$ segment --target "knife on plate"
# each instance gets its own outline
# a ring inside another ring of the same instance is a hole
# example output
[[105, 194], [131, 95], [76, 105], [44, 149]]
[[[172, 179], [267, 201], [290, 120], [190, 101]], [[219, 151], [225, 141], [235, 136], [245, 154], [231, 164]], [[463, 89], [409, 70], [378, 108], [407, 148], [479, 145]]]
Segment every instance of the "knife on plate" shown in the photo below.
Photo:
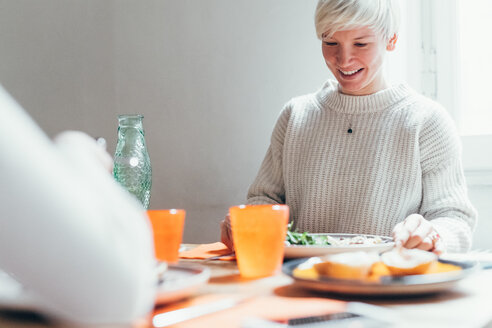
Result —
[[240, 297], [238, 298], [229, 298], [209, 303], [197, 305], [164, 313], [158, 314], [154, 316], [152, 322], [154, 327], [159, 328], [163, 327], [167, 327], [178, 323], [189, 320], [208, 314], [228, 309], [233, 307], [251, 297]]
[[234, 251], [230, 253], [229, 253], [216, 256], [211, 257], [204, 260], [203, 262], [207, 262], [215, 260], [218, 260], [225, 257], [230, 257], [235, 256], [235, 252]]

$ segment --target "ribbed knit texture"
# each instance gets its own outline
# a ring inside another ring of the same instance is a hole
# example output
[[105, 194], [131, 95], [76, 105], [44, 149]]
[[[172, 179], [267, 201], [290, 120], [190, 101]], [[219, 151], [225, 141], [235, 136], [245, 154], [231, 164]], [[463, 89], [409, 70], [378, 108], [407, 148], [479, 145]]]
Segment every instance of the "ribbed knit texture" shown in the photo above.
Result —
[[[419, 213], [432, 222], [449, 251], [465, 251], [470, 248], [472, 232], [476, 221], [476, 211], [469, 202], [461, 162], [461, 150], [459, 138], [453, 123], [444, 109], [438, 104], [418, 94], [405, 85], [397, 85], [368, 96], [352, 96], [341, 94], [336, 81], [328, 81], [318, 92], [292, 99], [282, 111], [272, 134], [271, 143], [259, 172], [248, 193], [248, 204], [275, 203], [285, 203], [289, 205], [294, 226], [300, 231], [316, 232], [391, 235], [394, 226], [412, 213]], [[353, 131], [350, 135], [347, 131], [350, 126]]]

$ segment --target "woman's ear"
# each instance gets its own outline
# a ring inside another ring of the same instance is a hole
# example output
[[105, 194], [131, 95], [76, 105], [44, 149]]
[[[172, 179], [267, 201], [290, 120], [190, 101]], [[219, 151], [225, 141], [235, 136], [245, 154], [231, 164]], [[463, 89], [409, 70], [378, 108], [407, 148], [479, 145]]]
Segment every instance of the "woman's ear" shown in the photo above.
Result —
[[398, 38], [397, 34], [395, 33], [390, 39], [388, 42], [386, 49], [389, 51], [393, 51], [395, 48], [396, 43]]

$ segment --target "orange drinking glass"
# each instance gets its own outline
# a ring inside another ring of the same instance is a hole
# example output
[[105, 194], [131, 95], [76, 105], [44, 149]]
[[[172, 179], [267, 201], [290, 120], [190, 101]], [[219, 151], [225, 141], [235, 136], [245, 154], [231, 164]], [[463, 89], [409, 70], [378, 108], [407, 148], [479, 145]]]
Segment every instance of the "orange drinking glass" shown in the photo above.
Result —
[[282, 264], [284, 253], [284, 245], [286, 234], [289, 215], [289, 209], [287, 205], [242, 205], [230, 207], [230, 216], [232, 233], [238, 266], [241, 276], [247, 278], [255, 278], [267, 276], [277, 273], [280, 269]]
[[165, 210], [148, 210], [147, 214], [151, 222], [154, 237], [155, 255], [157, 260], [164, 261], [171, 263], [176, 263], [179, 259], [179, 250], [182, 239], [186, 211], [182, 209], [167, 209]]

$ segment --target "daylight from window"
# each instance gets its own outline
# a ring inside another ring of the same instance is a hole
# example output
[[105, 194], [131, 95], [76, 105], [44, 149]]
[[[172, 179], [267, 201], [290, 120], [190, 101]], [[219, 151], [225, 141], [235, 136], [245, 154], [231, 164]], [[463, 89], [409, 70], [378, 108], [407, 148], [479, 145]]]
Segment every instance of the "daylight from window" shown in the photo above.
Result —
[[460, 85], [461, 93], [461, 100], [460, 131], [462, 135], [492, 134], [492, 82], [490, 78], [492, 75], [492, 65], [490, 65], [492, 57], [492, 43], [488, 41], [489, 35], [492, 25], [492, 21], [490, 17], [492, 10], [492, 1], [488, 0], [468, 0], [458, 2], [458, 9], [460, 53], [461, 75]]

